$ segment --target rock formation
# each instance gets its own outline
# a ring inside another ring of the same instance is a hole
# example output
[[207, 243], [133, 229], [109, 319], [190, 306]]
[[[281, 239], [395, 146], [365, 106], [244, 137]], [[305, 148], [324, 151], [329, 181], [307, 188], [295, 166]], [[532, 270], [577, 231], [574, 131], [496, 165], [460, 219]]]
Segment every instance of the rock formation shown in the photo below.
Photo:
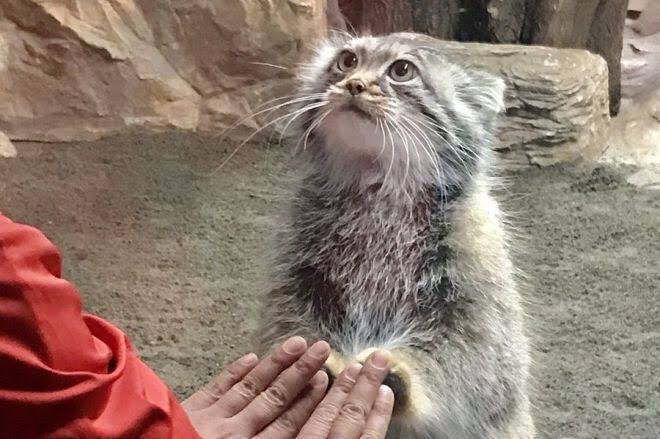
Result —
[[628, 181], [633, 184], [647, 188], [660, 188], [660, 1], [632, 0], [629, 6], [629, 15], [624, 32], [624, 46], [622, 56], [622, 93], [623, 97], [621, 111], [618, 117], [612, 121], [608, 136], [608, 147], [602, 158], [603, 162], [628, 164], [643, 168]]
[[655, 90], [660, 88], [660, 1], [644, 2], [637, 1], [631, 3], [631, 10], [636, 19], [627, 19], [624, 31], [624, 41], [622, 57], [622, 89], [623, 97], [633, 99], [648, 96]]
[[299, 59], [308, 42], [326, 32], [324, 2], [316, 0], [278, 0], [266, 2], [231, 0], [182, 0], [160, 1], [138, 0], [1, 0], [0, 5], [0, 129], [14, 140], [64, 141], [96, 138], [136, 125], [151, 128], [169, 127], [215, 131], [221, 130], [239, 115], [245, 115], [254, 103], [279, 93], [291, 74], [289, 70]]
[[544, 166], [584, 157], [590, 159], [596, 159], [606, 146], [604, 134], [609, 121], [607, 76], [607, 66], [603, 59], [584, 50], [546, 48], [548, 47], [445, 42], [445, 55], [451, 60], [460, 64], [488, 71], [501, 77], [507, 82], [506, 103], [506, 114], [501, 121], [501, 139], [500, 150], [509, 166], [534, 165]]
[[17, 152], [13, 144], [7, 135], [0, 130], [0, 158], [13, 158], [17, 156]]
[[460, 41], [539, 45], [566, 48], [583, 48], [602, 56], [608, 62], [611, 115], [618, 112], [620, 93], [620, 62], [623, 30], [627, 0], [386, 0], [375, 2], [368, 0], [339, 0], [339, 5], [348, 22], [357, 29], [380, 33], [405, 30], [412, 30], [448, 40]]
[[[273, 97], [291, 93], [292, 67], [303, 57], [308, 47], [326, 32], [326, 0], [276, 0], [265, 2], [233, 0], [66, 0], [3, 0], [0, 4], [0, 130], [14, 140], [61, 141], [93, 139], [137, 126], [146, 129], [177, 128], [217, 133], [251, 112], [261, 103]], [[494, 72], [507, 80], [507, 116], [503, 121], [501, 153], [514, 165], [545, 165], [597, 153], [603, 146], [603, 127], [608, 118], [607, 65], [598, 57], [581, 50], [564, 50], [525, 46], [447, 43], [447, 55], [456, 61]], [[487, 33], [504, 41], [515, 40], [523, 28], [509, 26], [504, 16], [519, 16], [518, 3], [489, 0]], [[341, 28], [344, 13], [356, 17], [365, 16], [361, 1], [330, 0], [327, 4], [328, 22]], [[417, 7], [406, 25], [440, 26], [430, 13], [424, 19], [422, 5], [439, 13], [451, 3], [415, 0]], [[442, 33], [477, 27], [460, 21], [444, 23]], [[263, 120], [248, 119], [241, 123], [254, 130]], [[391, 3], [399, 9], [412, 0]], [[393, 8], [385, 15], [404, 17]], [[388, 25], [383, 15], [380, 25]]]

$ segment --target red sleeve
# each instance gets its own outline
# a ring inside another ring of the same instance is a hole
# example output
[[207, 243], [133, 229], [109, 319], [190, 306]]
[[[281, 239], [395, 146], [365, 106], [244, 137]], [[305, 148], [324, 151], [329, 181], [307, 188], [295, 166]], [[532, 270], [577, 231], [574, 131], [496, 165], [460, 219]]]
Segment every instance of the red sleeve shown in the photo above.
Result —
[[37, 229], [13, 223], [0, 214], [0, 436], [21, 438], [46, 437], [131, 438], [199, 438], [184, 412], [169, 388], [136, 355], [127, 337], [117, 328], [99, 318], [82, 313], [80, 298], [74, 286], [61, 278], [60, 257], [56, 248]]

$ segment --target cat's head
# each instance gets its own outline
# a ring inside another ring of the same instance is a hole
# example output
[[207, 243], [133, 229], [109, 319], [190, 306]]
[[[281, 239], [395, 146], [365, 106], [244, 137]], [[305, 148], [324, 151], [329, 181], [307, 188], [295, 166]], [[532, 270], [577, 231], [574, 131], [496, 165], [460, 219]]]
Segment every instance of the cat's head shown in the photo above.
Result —
[[466, 70], [445, 60], [442, 56], [442, 42], [428, 37], [407, 33], [400, 33], [379, 37], [354, 37], [336, 35], [322, 44], [311, 62], [303, 67], [299, 75], [299, 93], [301, 117], [301, 141], [325, 167], [342, 181], [351, 182], [357, 179], [368, 184], [375, 183], [393, 188], [419, 183], [426, 185], [430, 183], [460, 184], [477, 171], [488, 146], [493, 119], [503, 108], [504, 81], [485, 73]]

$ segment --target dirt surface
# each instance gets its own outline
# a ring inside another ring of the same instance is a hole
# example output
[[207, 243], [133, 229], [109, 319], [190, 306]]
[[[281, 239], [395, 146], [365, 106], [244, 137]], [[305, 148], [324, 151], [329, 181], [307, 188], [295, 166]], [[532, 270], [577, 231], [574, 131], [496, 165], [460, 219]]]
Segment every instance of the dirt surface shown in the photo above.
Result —
[[[143, 358], [173, 387], [176, 393], [185, 397], [229, 360], [248, 349], [264, 273], [263, 251], [274, 224], [272, 213], [278, 208], [287, 154], [277, 147], [245, 147], [225, 168], [212, 172], [229, 151], [217, 141], [189, 134], [171, 133], [154, 136], [127, 135], [90, 143], [52, 144], [18, 143], [19, 159], [0, 159], [0, 210], [19, 221], [40, 227], [64, 252], [64, 274], [80, 288], [86, 309], [117, 324], [129, 334]], [[553, 168], [515, 173], [505, 204], [522, 236], [517, 262], [530, 277], [529, 311], [536, 340], [536, 416], [541, 438], [650, 438], [659, 437], [660, 384], [659, 380], [660, 310], [660, 194], [640, 191], [624, 182], [631, 170]]]

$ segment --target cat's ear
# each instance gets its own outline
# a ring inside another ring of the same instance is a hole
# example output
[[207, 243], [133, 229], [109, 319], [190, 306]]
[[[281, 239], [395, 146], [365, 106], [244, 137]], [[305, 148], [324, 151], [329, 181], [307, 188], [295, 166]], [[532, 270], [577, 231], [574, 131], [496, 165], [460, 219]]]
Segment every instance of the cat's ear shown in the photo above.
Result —
[[468, 102], [479, 111], [490, 118], [506, 110], [504, 98], [504, 94], [506, 87], [504, 80], [496, 76], [486, 72], [475, 70], [469, 72], [468, 77], [469, 78], [462, 91]]

